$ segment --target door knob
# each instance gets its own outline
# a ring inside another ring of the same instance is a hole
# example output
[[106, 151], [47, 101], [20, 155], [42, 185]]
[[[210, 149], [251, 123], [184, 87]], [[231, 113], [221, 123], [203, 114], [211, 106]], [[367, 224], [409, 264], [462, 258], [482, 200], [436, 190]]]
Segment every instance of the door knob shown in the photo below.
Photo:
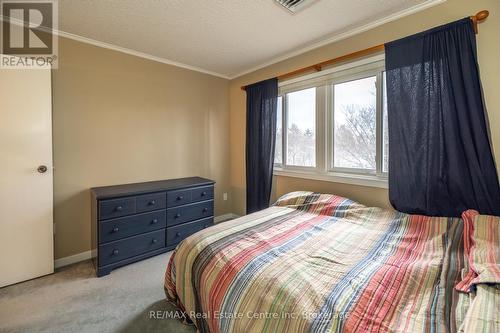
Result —
[[47, 166], [43, 165], [40, 165], [37, 169], [38, 172], [40, 173], [44, 173], [48, 170]]

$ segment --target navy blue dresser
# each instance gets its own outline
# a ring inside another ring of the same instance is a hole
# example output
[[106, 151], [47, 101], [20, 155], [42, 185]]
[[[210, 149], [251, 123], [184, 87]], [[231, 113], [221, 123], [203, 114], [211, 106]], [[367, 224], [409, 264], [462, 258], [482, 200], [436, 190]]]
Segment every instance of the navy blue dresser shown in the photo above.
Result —
[[91, 188], [92, 212], [92, 250], [96, 255], [94, 260], [97, 276], [107, 275], [115, 268], [162, 253], [174, 249], [178, 243], [188, 236], [213, 224], [214, 202], [214, 181], [198, 177], [186, 178]]

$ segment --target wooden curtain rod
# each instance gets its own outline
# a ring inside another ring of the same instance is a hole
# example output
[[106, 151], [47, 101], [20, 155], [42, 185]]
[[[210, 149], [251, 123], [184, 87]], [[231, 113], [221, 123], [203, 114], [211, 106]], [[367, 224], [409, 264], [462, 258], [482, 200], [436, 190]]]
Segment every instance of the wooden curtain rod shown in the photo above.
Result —
[[[326, 67], [339, 63], [351, 60], [372, 54], [384, 51], [384, 44], [380, 44], [372, 47], [351, 53], [331, 59], [312, 65], [306, 67], [300, 68], [290, 72], [282, 74], [277, 77], [279, 81], [285, 80], [292, 77], [302, 74], [315, 71], [318, 72], [322, 70]], [[483, 10], [474, 15], [469, 17], [473, 23], [474, 30], [477, 35], [478, 32], [477, 24], [483, 22], [489, 15], [489, 10]], [[246, 86], [241, 86], [241, 90], [246, 90]]]

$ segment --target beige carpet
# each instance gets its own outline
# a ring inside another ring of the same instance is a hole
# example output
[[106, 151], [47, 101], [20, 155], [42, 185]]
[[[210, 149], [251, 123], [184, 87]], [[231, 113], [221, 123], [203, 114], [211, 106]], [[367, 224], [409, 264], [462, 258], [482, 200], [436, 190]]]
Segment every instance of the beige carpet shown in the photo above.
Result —
[[184, 325], [175, 319], [158, 319], [150, 318], [150, 311], [167, 311], [174, 310], [173, 306], [165, 301], [163, 286], [164, 275], [170, 252], [113, 271], [108, 276], [96, 278], [91, 262], [87, 261], [64, 268], [54, 274], [0, 289], [0, 332], [153, 332], [192, 333], [196, 331], [193, 326]]

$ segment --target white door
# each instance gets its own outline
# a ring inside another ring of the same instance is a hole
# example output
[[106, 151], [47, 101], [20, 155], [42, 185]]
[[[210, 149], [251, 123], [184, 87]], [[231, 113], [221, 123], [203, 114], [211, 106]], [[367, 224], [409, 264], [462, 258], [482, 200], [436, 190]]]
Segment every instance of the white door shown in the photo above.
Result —
[[49, 69], [34, 69], [24, 70], [0, 69], [0, 287], [52, 273], [54, 268], [53, 249], [53, 193], [51, 95], [51, 73]]

